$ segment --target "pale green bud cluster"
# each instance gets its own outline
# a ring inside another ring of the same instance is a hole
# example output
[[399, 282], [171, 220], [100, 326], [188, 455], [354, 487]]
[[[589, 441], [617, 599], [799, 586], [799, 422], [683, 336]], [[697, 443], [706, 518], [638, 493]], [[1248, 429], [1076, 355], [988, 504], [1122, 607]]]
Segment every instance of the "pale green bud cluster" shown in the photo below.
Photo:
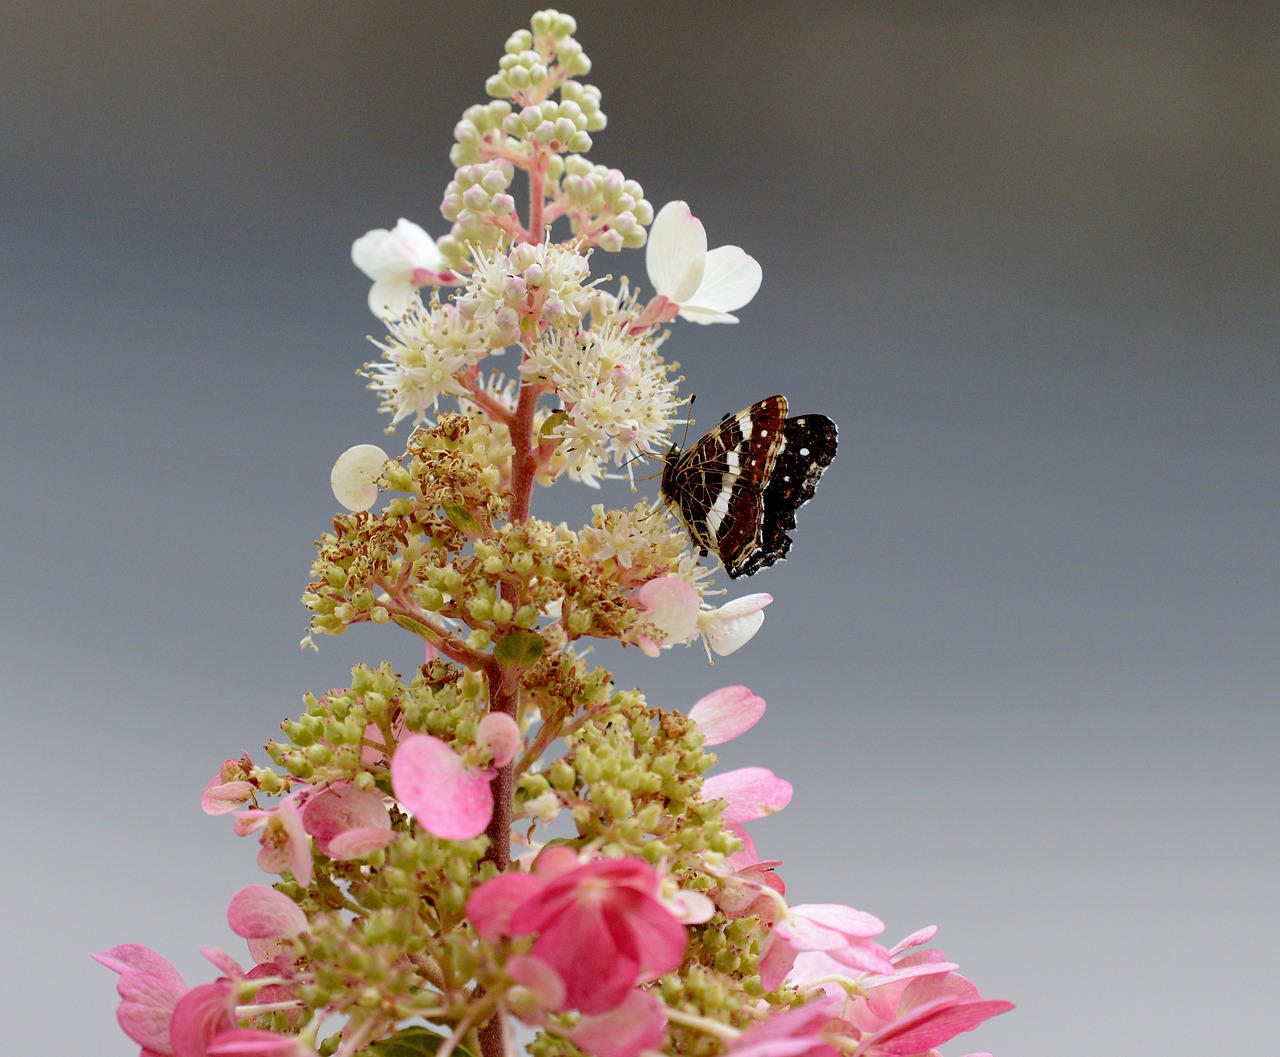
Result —
[[456, 166], [471, 164], [482, 159], [486, 147], [500, 149], [507, 146], [505, 135], [502, 131], [503, 122], [512, 110], [510, 102], [504, 99], [497, 99], [485, 104], [479, 104], [468, 107], [454, 129], [455, 143], [450, 153], [451, 162]]
[[506, 158], [460, 166], [446, 188], [440, 207], [442, 215], [453, 224], [450, 234], [441, 238], [437, 244], [448, 265], [455, 268], [468, 259], [470, 248], [477, 247], [492, 251], [504, 237], [501, 219], [512, 215], [515, 209], [514, 199], [507, 192], [514, 177], [515, 168]]
[[654, 221], [653, 207], [644, 197], [643, 189], [637, 181], [626, 178], [619, 170], [592, 163], [574, 153], [564, 159], [563, 173], [560, 177], [560, 185], [573, 208], [569, 215], [575, 219], [584, 212], [594, 218], [597, 226], [608, 226], [598, 239], [598, 244], [607, 251], [615, 252], [624, 248], [639, 248], [645, 244], [647, 237], [646, 227]]
[[508, 115], [503, 121], [503, 131], [513, 138], [532, 140], [558, 153], [571, 152], [583, 153], [591, 149], [592, 141], [587, 129], [588, 117], [577, 102], [547, 100], [537, 105], [530, 105]]

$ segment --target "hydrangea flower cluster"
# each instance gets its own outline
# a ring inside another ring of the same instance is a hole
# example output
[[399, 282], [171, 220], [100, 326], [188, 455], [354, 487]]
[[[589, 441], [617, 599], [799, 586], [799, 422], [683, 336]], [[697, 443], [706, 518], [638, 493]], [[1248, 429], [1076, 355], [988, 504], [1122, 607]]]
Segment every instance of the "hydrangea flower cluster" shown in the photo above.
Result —
[[[331, 485], [346, 510], [321, 539], [306, 594], [311, 639], [366, 622], [394, 625], [424, 640], [425, 662], [406, 680], [384, 665], [354, 667], [348, 686], [305, 697], [305, 711], [265, 748], [271, 765], [228, 759], [203, 792], [206, 813], [233, 815], [237, 834], [258, 839], [258, 866], [278, 880], [235, 893], [227, 915], [252, 964], [206, 949], [218, 978], [191, 988], [161, 955], [129, 943], [94, 956], [119, 975], [119, 1024], [147, 1057], [514, 1054], [521, 1038], [532, 1057], [639, 1057], [640, 1053], [750, 1057], [920, 1055], [1012, 1006], [982, 996], [930, 942], [932, 927], [885, 947], [882, 921], [849, 905], [788, 903], [776, 860], [761, 859], [746, 826], [788, 805], [791, 784], [761, 766], [718, 772], [711, 747], [748, 732], [766, 707], [746, 686], [724, 686], [681, 711], [655, 707], [587, 660], [581, 639], [611, 640], [653, 656], [698, 638], [721, 657], [741, 648], [762, 625], [767, 593], [710, 604], [711, 577], [678, 525], [643, 500], [630, 510], [596, 508], [580, 530], [532, 516], [533, 493], [564, 478], [593, 484], [639, 457], [661, 455], [679, 418], [678, 379], [661, 353], [668, 322], [730, 322], [761, 284], [758, 264], [736, 246], [709, 250], [705, 230], [681, 201], [654, 212], [638, 183], [583, 158], [606, 119], [571, 17], [545, 10], [509, 39], [486, 104], [470, 108], [455, 128], [454, 174], [440, 207], [452, 229], [438, 242], [407, 219], [356, 240], [352, 259], [372, 281], [368, 304], [388, 330], [365, 374], [391, 421], [415, 426], [399, 458], [363, 443], [337, 459]], [[653, 297], [591, 279], [594, 254], [645, 246]]]

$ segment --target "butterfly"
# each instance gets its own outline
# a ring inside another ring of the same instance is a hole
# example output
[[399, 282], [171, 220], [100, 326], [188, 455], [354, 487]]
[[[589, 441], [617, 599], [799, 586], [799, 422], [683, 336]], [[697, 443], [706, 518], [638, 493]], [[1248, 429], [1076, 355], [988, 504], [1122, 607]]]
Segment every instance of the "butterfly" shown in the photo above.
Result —
[[819, 479], [837, 451], [837, 427], [831, 419], [814, 413], [788, 418], [786, 397], [775, 394], [734, 415], [727, 415], [705, 436], [685, 452], [673, 444], [663, 459], [660, 493], [664, 502], [677, 513], [702, 556], [714, 551], [731, 578], [749, 575], [784, 558], [793, 542], [788, 532], [796, 527], [795, 511], [813, 496]]

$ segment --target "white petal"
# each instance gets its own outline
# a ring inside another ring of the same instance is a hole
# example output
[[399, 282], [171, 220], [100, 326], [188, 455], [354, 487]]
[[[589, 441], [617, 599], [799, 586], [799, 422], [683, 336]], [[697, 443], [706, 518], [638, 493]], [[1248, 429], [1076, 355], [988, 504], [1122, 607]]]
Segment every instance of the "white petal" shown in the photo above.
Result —
[[688, 299], [688, 306], [728, 313], [750, 302], [759, 289], [762, 281], [762, 270], [758, 262], [737, 246], [721, 246], [707, 253], [703, 279], [695, 294]]
[[714, 310], [701, 308], [696, 306], [682, 306], [677, 314], [688, 321], [700, 324], [723, 323], [739, 323], [738, 317], [731, 314], [720, 312]]
[[646, 266], [650, 280], [656, 292], [678, 303], [682, 303], [694, 294], [702, 281], [707, 253], [707, 239], [704, 227], [692, 214], [685, 202], [669, 202], [660, 210], [650, 229], [646, 253]]
[[353, 242], [351, 255], [354, 264], [371, 279], [376, 280], [385, 276], [387, 272], [383, 258], [382, 248], [391, 235], [387, 229], [373, 229]]
[[698, 626], [713, 651], [719, 655], [725, 656], [739, 649], [759, 630], [764, 618], [763, 608], [774, 600], [768, 593], [757, 593], [736, 599], [713, 611], [703, 611], [698, 617]]
[[407, 262], [411, 265], [411, 269], [422, 268], [438, 272], [444, 260], [434, 240], [420, 225], [401, 217], [391, 234], [404, 245]]
[[414, 304], [421, 304], [421, 299], [417, 287], [406, 281], [403, 274], [377, 279], [370, 288], [368, 302], [370, 309], [376, 317], [382, 320], [399, 320]]
[[360, 444], [348, 449], [337, 459], [331, 472], [331, 487], [336, 498], [347, 509], [354, 512], [367, 510], [376, 502], [379, 490], [377, 482], [384, 472], [388, 456], [381, 448], [370, 444]]
[[743, 616], [725, 619], [717, 622], [716, 626], [707, 632], [706, 637], [711, 649], [720, 656], [726, 656], [734, 652], [751, 639], [763, 623], [764, 613], [759, 610]]

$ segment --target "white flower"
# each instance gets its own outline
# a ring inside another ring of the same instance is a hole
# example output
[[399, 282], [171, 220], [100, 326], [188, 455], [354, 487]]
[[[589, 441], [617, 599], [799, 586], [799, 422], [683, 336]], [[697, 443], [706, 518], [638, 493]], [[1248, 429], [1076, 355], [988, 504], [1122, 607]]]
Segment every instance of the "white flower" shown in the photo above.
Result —
[[440, 396], [465, 397], [469, 391], [460, 380], [461, 375], [489, 355], [501, 352], [506, 335], [501, 332], [493, 316], [480, 320], [470, 318], [454, 303], [438, 305], [434, 300], [430, 309], [421, 305], [410, 307], [398, 321], [389, 321], [387, 341], [374, 343], [382, 352], [382, 361], [367, 363], [360, 373], [370, 380], [368, 387], [379, 394], [381, 411], [392, 414], [392, 427], [411, 415], [415, 426], [423, 421], [429, 410], [436, 410]]
[[397, 319], [413, 306], [420, 303], [417, 288], [452, 277], [443, 266], [444, 259], [431, 236], [417, 224], [401, 218], [393, 230], [373, 229], [352, 244], [352, 261], [374, 282], [368, 297], [370, 310], [380, 319]]
[[689, 321], [703, 324], [739, 321], [730, 312], [748, 303], [761, 286], [762, 272], [759, 263], [738, 246], [722, 246], [708, 252], [706, 230], [682, 200], [664, 205], [650, 228], [646, 257], [648, 274], [657, 294], [680, 306], [678, 314]]
[[733, 653], [751, 639], [764, 621], [763, 609], [774, 600], [768, 593], [753, 594], [731, 601], [716, 609], [700, 608], [699, 590], [676, 575], [665, 575], [646, 582], [635, 594], [643, 615], [638, 628], [638, 643], [647, 656], [658, 657], [661, 648], [680, 642], [689, 643], [700, 634], [710, 651], [722, 656]]
[[334, 495], [343, 506], [354, 512], [367, 510], [376, 502], [379, 491], [378, 482], [384, 472], [389, 458], [386, 452], [376, 445], [360, 444], [347, 449], [337, 459], [331, 472], [331, 485]]

